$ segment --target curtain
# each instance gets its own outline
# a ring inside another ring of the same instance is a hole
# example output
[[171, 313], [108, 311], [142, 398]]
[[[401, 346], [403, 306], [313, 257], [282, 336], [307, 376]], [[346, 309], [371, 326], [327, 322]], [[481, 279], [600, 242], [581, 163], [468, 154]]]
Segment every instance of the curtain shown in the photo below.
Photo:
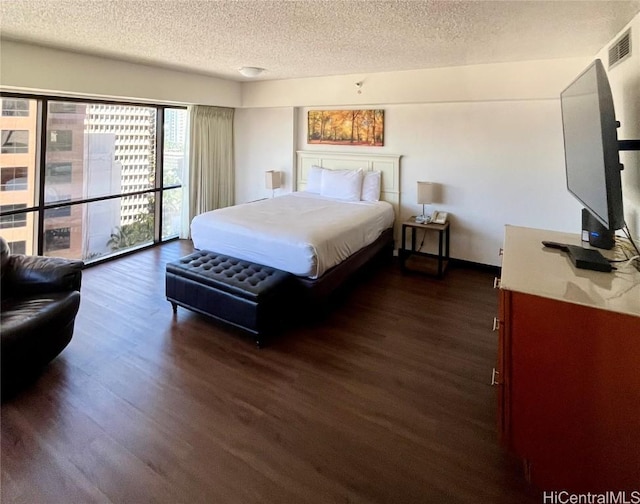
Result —
[[189, 224], [193, 217], [207, 211], [234, 205], [233, 130], [234, 109], [203, 106], [193, 106], [190, 110], [188, 196], [188, 218]]

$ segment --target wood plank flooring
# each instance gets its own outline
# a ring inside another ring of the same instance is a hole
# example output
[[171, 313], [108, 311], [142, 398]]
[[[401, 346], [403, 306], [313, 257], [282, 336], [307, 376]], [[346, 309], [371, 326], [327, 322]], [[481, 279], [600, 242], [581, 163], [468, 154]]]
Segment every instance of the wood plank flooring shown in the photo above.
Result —
[[419, 275], [402, 275], [396, 263], [384, 265], [349, 289], [326, 316], [310, 324], [291, 328], [261, 351], [255, 348], [252, 338], [180, 308], [175, 319], [164, 295], [164, 264], [191, 252], [190, 241], [174, 242], [84, 271], [82, 301], [72, 342], [32, 387], [1, 405], [1, 498], [3, 503], [69, 503], [73, 502], [164, 503], [514, 503], [541, 502], [523, 481], [519, 465], [507, 457], [497, 443], [495, 390], [488, 383], [496, 359], [497, 337], [489, 328], [498, 306], [491, 273], [452, 267], [442, 281]]

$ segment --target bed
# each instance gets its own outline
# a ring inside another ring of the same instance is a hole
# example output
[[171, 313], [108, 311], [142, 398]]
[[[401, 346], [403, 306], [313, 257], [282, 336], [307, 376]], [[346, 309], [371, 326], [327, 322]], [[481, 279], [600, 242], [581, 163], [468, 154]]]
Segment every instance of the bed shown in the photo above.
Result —
[[348, 201], [338, 200], [305, 191], [301, 191], [272, 198], [201, 214], [193, 219], [191, 228], [194, 245], [200, 250], [211, 250], [234, 257], [289, 272], [298, 276], [316, 279], [360, 249], [371, 244], [387, 229], [394, 225], [394, 210], [388, 202]]
[[[285, 195], [208, 212], [195, 217], [190, 226], [195, 249], [212, 251], [291, 273], [295, 276], [299, 284], [318, 296], [325, 296], [358, 269], [385, 250], [391, 254], [393, 249], [395, 215], [399, 213], [399, 164], [400, 156], [302, 151], [298, 151], [294, 186], [298, 191]], [[363, 199], [368, 181], [377, 179], [379, 186], [363, 201], [358, 188], [358, 198], [344, 189], [351, 182], [356, 183], [360, 176]], [[319, 190], [318, 172], [324, 175], [325, 185]]]

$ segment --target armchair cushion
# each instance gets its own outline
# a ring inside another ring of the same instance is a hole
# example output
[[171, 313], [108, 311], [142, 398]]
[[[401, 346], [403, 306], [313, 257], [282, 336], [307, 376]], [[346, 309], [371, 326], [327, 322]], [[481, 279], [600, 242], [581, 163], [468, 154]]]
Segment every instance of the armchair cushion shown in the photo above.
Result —
[[37, 294], [42, 294], [60, 291], [80, 290], [81, 284], [81, 272], [84, 265], [82, 261], [67, 260], [62, 258], [20, 255], [10, 255], [3, 267], [2, 284], [2, 297], [11, 296], [23, 296]]
[[9, 352], [22, 339], [34, 339], [24, 337], [30, 334], [37, 335], [48, 332], [50, 328], [64, 326], [73, 320], [79, 308], [80, 300], [80, 294], [77, 290], [76, 291], [62, 292], [51, 293], [46, 296], [40, 295], [35, 295], [4, 300], [1, 307], [2, 311], [1, 319], [2, 323], [2, 352]]
[[7, 392], [11, 393], [36, 376], [38, 372], [60, 353], [68, 344], [72, 338], [75, 318], [80, 302], [80, 293], [77, 291], [53, 293], [45, 296], [37, 295], [2, 302], [2, 351], [0, 355], [2, 378], [2, 389], [3, 395]]

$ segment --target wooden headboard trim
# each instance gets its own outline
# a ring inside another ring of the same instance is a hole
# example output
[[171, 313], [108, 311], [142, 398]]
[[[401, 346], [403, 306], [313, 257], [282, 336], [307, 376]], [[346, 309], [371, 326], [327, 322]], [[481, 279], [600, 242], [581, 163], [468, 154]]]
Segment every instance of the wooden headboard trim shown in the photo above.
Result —
[[297, 191], [305, 190], [309, 171], [312, 165], [319, 166], [328, 169], [361, 169], [371, 171], [378, 171], [382, 172], [381, 189], [381, 200], [389, 202], [393, 205], [397, 216], [399, 216], [400, 200], [400, 155], [386, 155], [306, 151], [297, 151], [297, 161], [295, 187]]

